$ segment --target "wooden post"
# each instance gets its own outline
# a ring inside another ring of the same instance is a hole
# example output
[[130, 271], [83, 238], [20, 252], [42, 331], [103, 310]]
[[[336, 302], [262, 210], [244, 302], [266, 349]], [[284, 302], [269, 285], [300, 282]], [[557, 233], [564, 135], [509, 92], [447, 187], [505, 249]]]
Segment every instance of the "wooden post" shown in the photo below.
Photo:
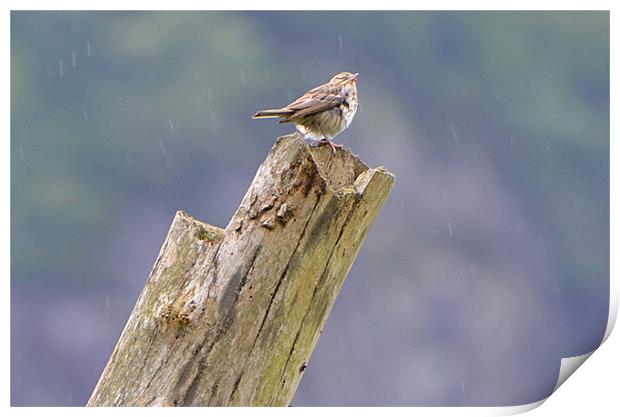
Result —
[[89, 401], [90, 406], [286, 406], [291, 401], [337, 295], [368, 231], [393, 186], [394, 176], [382, 168], [370, 169], [347, 149], [333, 153], [330, 147], [311, 148], [296, 134], [279, 138], [257, 173], [240, 206], [224, 230], [199, 221], [182, 212], [177, 212], [149, 278]]

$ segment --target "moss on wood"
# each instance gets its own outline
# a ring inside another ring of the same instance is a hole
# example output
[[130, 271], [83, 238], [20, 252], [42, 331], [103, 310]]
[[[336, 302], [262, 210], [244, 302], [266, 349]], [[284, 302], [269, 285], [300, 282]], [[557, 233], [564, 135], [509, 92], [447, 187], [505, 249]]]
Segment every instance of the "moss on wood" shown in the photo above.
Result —
[[382, 168], [370, 169], [348, 150], [333, 153], [327, 147], [311, 148], [296, 134], [279, 138], [258, 171], [240, 206], [225, 230], [208, 225], [182, 212], [176, 214], [152, 271], [113, 353], [88, 404], [94, 406], [162, 405], [167, 406], [288, 405], [310, 360], [310, 356], [338, 293], [364, 239], [393, 185], [393, 175]]

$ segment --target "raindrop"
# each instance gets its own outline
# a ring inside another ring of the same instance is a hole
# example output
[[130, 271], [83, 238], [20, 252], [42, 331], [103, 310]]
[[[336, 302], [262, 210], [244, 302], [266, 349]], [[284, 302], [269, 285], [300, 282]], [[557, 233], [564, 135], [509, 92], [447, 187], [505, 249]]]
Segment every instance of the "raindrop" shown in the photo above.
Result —
[[462, 391], [464, 395], [465, 393], [465, 385], [463, 380], [461, 378], [460, 383], [461, 391]]
[[167, 153], [164, 142], [162, 140], [160, 137], [157, 137], [156, 140], [157, 144], [164, 159], [166, 159], [166, 155]]
[[109, 296], [107, 295], [105, 296], [106, 308], [109, 309], [110, 307]]
[[19, 130], [20, 136], [22, 142], [27, 142], [27, 139], [25, 135], [23, 130]]
[[459, 137], [457, 132], [454, 126], [455, 125], [450, 125], [452, 135], [453, 139], [457, 142], [459, 142]]
[[498, 102], [502, 101], [501, 100], [501, 95], [496, 93], [495, 95], [494, 93], [495, 100]]
[[168, 123], [170, 131], [173, 131], [174, 129], [173, 122], [172, 118], [168, 118]]
[[73, 50], [71, 55], [72, 57], [72, 67], [76, 67], [77, 64], [76, 59], [76, 52], [77, 51]]
[[405, 204], [404, 200], [401, 200], [400, 202], [400, 206], [401, 212], [403, 212], [404, 214], [405, 210]]
[[19, 152], [20, 160], [23, 160], [24, 156], [23, 158], [23, 150], [22, 145], [19, 145]]
[[240, 68], [239, 72], [241, 84], [245, 84], [246, 80], [244, 69]]
[[87, 56], [91, 56], [91, 46], [90, 42], [87, 41], [86, 44]]
[[208, 97], [208, 102], [211, 103], [213, 102], [212, 91], [211, 89], [208, 89], [207, 93]]
[[449, 221], [448, 223], [448, 227], [449, 235], [452, 236], [454, 235], [452, 227], [452, 225]]
[[63, 60], [59, 60], [59, 75], [62, 79], [64, 76], [64, 64]]
[[69, 402], [70, 405], [73, 405], [74, 403], [73, 398], [71, 393], [67, 393], [67, 398]]
[[338, 39], [339, 51], [342, 52], [343, 50], [343, 38], [342, 34], [338, 34]]
[[86, 109], [82, 109], [82, 116], [84, 121], [87, 122], [89, 121], [88, 112], [87, 113]]

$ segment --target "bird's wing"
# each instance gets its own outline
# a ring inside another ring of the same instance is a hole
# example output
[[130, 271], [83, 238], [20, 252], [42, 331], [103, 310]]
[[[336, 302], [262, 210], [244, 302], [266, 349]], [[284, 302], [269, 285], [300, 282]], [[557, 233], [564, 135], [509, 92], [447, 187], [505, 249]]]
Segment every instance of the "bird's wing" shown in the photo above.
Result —
[[281, 122], [282, 123], [290, 121], [292, 119], [299, 118], [336, 107], [343, 103], [343, 98], [341, 94], [339, 94], [339, 89], [331, 86], [324, 85], [314, 88], [295, 101], [284, 108], [295, 111], [291, 114], [286, 116]]

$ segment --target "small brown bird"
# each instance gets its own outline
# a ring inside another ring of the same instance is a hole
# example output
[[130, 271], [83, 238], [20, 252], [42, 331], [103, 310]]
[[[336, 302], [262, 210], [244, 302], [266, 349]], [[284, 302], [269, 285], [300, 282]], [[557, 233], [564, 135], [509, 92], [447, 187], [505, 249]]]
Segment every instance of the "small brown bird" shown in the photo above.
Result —
[[279, 123], [294, 123], [298, 132], [305, 138], [314, 140], [321, 144], [329, 144], [334, 152], [343, 145], [332, 142], [333, 138], [349, 126], [355, 115], [358, 105], [356, 82], [359, 77], [358, 73], [343, 72], [336, 75], [327, 83], [312, 89], [290, 104], [282, 108], [259, 111], [251, 118], [255, 119], [268, 118], [280, 118]]

